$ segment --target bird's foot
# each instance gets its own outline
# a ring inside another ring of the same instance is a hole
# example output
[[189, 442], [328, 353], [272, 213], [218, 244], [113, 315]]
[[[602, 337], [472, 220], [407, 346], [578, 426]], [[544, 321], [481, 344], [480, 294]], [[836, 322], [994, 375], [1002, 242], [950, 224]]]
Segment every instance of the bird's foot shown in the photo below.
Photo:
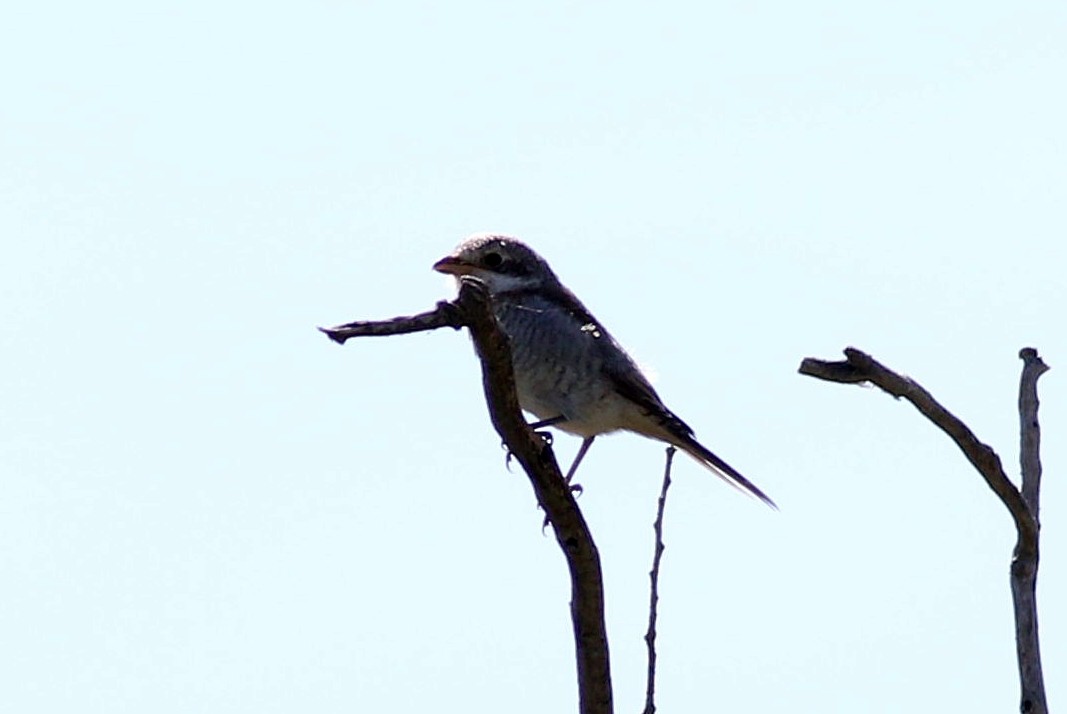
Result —
[[[554, 442], [554, 438], [553, 434], [547, 431], [534, 431], [543, 441], [548, 446], [552, 446]], [[509, 450], [506, 441], [501, 441], [501, 448], [506, 451], [505, 463], [508, 470], [511, 471], [511, 462], [515, 455]]]
[[[573, 496], [577, 498], [585, 492], [582, 484], [566, 482], [567, 487]], [[543, 521], [542, 528], [543, 535], [551, 523], [551, 522], [547, 514], [546, 514]]]

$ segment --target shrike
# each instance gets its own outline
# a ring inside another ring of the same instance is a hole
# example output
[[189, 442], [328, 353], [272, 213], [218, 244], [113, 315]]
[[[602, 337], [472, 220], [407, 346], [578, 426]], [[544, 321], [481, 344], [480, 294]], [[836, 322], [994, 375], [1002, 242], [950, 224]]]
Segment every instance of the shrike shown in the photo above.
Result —
[[693, 430], [665, 406], [651, 385], [627, 353], [555, 274], [541, 256], [516, 238], [491, 234], [476, 234], [460, 244], [453, 253], [434, 264], [434, 270], [457, 277], [470, 275], [486, 283], [498, 322], [510, 339], [519, 405], [540, 419], [534, 427], [553, 426], [584, 439], [566, 477], [569, 482], [596, 436], [624, 429], [678, 447], [731, 485], [776, 509], [774, 502], [744, 476], [694, 439]]

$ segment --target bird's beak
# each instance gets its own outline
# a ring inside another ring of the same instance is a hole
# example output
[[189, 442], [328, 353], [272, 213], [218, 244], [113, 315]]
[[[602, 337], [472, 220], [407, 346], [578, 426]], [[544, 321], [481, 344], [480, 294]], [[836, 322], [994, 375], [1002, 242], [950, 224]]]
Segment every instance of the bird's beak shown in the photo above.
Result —
[[447, 256], [437, 261], [433, 266], [433, 270], [445, 274], [457, 276], [468, 274], [472, 272], [470, 265], [464, 261], [454, 256]]

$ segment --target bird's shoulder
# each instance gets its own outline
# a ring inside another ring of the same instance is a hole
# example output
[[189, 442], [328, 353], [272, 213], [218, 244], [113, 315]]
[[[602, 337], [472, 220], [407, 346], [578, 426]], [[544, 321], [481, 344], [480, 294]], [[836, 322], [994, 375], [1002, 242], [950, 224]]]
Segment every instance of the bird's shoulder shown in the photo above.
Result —
[[614, 344], [618, 348], [614, 340], [600, 322], [570, 290], [561, 284], [524, 287], [498, 292], [493, 297], [498, 304], [508, 308], [534, 311], [546, 318], [569, 324], [568, 328], [580, 332], [591, 340]]

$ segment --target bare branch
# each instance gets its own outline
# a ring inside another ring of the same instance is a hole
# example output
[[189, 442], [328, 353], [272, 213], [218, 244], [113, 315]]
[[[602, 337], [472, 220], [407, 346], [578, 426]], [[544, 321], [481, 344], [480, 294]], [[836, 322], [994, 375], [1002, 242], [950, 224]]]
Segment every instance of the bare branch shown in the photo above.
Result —
[[1025, 362], [1020, 383], [1019, 403], [1020, 423], [1020, 456], [1022, 480], [1021, 490], [1023, 498], [1035, 519], [1040, 522], [1039, 496], [1042, 471], [1040, 459], [1040, 429], [1037, 417], [1039, 402], [1037, 394], [1037, 381], [1049, 368], [1033, 348], [1023, 348], [1018, 355]]
[[808, 358], [802, 361], [799, 373], [829, 381], [847, 383], [869, 382], [897, 398], [903, 398], [910, 402], [925, 416], [952, 439], [1009, 510], [1020, 533], [1020, 541], [1025, 533], [1027, 541], [1036, 539], [1037, 525], [1018, 490], [1005, 474], [999, 456], [987, 445], [981, 442], [965, 424], [941, 405], [918, 383], [887, 368], [862, 351], [848, 347], [844, 351], [847, 359], [843, 362], [830, 362]]
[[435, 310], [408, 317], [399, 317], [382, 321], [356, 321], [328, 328], [317, 328], [332, 340], [343, 345], [348, 338], [363, 336], [385, 336], [437, 329], [443, 327], [451, 327], [457, 330], [464, 326], [455, 304], [441, 300]]
[[483, 384], [492, 421], [496, 429], [525, 470], [568, 563], [572, 584], [571, 608], [577, 655], [580, 692], [580, 711], [585, 714], [612, 712], [612, 699], [608, 647], [604, 617], [604, 598], [599, 555], [588, 528], [548, 444], [530, 428], [522, 417], [515, 386], [509, 342], [494, 317], [485, 286], [476, 280], [463, 279], [456, 305], [470, 330], [483, 370]]
[[599, 555], [588, 528], [568, 486], [564, 480], [549, 444], [532, 430], [523, 419], [515, 387], [509, 341], [496, 322], [485, 286], [477, 280], [463, 278], [458, 299], [454, 303], [440, 302], [435, 311], [409, 317], [377, 322], [355, 322], [321, 330], [339, 344], [354, 336], [400, 334], [443, 327], [468, 327], [482, 366], [484, 389], [492, 423], [512, 454], [517, 458], [529, 477], [537, 499], [554, 531], [570, 570], [572, 590], [571, 611], [576, 646], [580, 707], [581, 714], [610, 714], [613, 709], [608, 646], [604, 616], [604, 596]]
[[[1035, 714], [1046, 714], [1048, 710], [1041, 662], [1036, 599], [1036, 586], [1039, 558], [1038, 532], [1034, 533], [1032, 542], [1024, 542], [1021, 530], [1011, 566], [1011, 585], [1016, 626], [1016, 644], [1021, 686], [1021, 712]], [[1019, 354], [1024, 363], [1021, 377], [1018, 403], [1020, 422], [1020, 457], [1022, 477], [1021, 495], [1035, 521], [1039, 524], [1039, 494], [1041, 474], [1040, 450], [1040, 429], [1037, 415], [1039, 403], [1037, 395], [1037, 379], [1049, 369], [1033, 348], [1023, 348]]]
[[655, 544], [652, 569], [650, 573], [650, 600], [648, 628], [645, 637], [648, 653], [648, 660], [646, 690], [646, 698], [644, 714], [654, 714], [656, 709], [654, 699], [657, 654], [655, 644], [657, 635], [656, 626], [658, 615], [658, 582], [662, 554], [665, 548], [662, 535], [666, 497], [671, 481], [671, 466], [676, 449], [673, 445], [666, 448], [666, 459], [663, 483], [658, 501], [657, 514], [654, 524]]
[[933, 423], [949, 435], [1009, 510], [1018, 532], [1010, 570], [1016, 632], [1017, 655], [1021, 687], [1020, 711], [1026, 714], [1048, 714], [1043, 681], [1037, 623], [1036, 584], [1039, 555], [1039, 494], [1041, 471], [1039, 456], [1040, 432], [1037, 417], [1038, 403], [1036, 385], [1038, 378], [1048, 369], [1033, 348], [1024, 348], [1019, 355], [1024, 362], [1019, 398], [1022, 481], [1021, 488], [1016, 488], [1004, 472], [999, 458], [991, 447], [981, 442], [965, 424], [942, 406], [919, 384], [888, 369], [860, 350], [847, 348], [845, 362], [829, 362], [808, 358], [801, 361], [800, 373], [828, 381], [847, 383], [870, 382], [897, 398], [905, 398]]

